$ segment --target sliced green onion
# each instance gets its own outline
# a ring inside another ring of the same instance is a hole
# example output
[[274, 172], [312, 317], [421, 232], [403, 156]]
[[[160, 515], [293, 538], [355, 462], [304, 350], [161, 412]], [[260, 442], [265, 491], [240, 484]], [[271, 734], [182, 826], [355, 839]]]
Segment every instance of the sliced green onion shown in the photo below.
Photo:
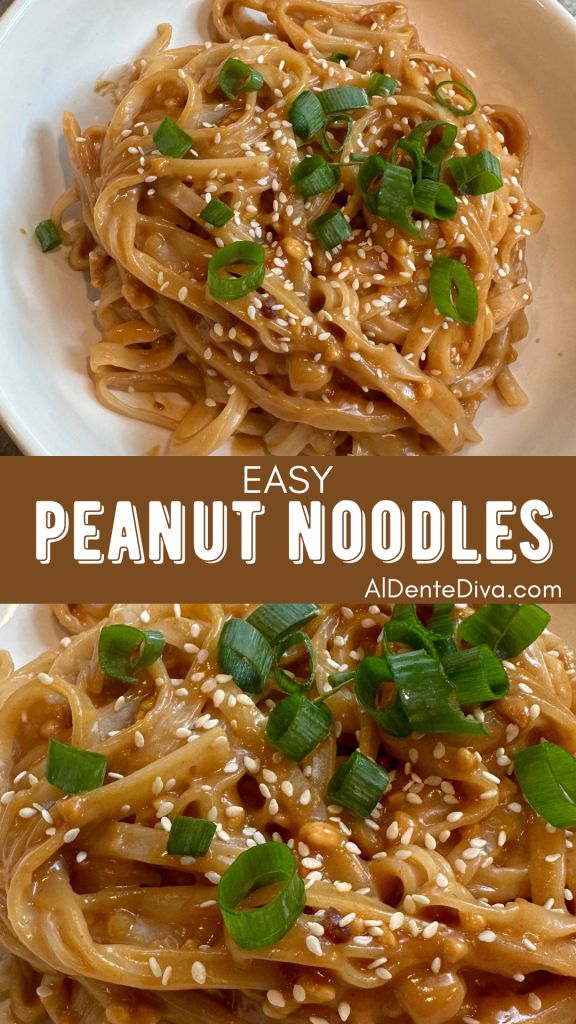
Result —
[[351, 58], [349, 54], [341, 52], [334, 52], [328, 59], [333, 62], [348, 64]]
[[434, 646], [440, 658], [457, 650], [454, 638], [455, 630], [455, 624], [453, 614], [455, 604], [443, 603], [434, 606], [433, 614], [428, 622], [427, 627], [432, 637]]
[[261, 633], [271, 644], [283, 639], [291, 633], [297, 631], [317, 615], [321, 608], [316, 604], [265, 604], [260, 606], [247, 617], [246, 621]]
[[304, 91], [292, 103], [288, 111], [288, 119], [292, 125], [295, 134], [305, 142], [309, 141], [320, 131], [324, 124], [325, 118], [324, 110], [318, 98], [318, 94], [308, 91]]
[[444, 637], [454, 637], [455, 625], [453, 614], [455, 606], [453, 603], [441, 603], [434, 606], [434, 610], [427, 624], [427, 628], [431, 632]]
[[[304, 884], [297, 871], [297, 861], [292, 851], [283, 843], [266, 843], [249, 848], [241, 853], [226, 870], [222, 876], [218, 888], [218, 903], [226, 929], [237, 945], [248, 950], [268, 947], [281, 939], [293, 926], [305, 907], [306, 895]], [[238, 905], [245, 901], [256, 890], [280, 883], [282, 887], [265, 906], [239, 910]]]
[[217, 653], [218, 664], [222, 672], [231, 675], [237, 685], [243, 690], [250, 693], [262, 693], [273, 662], [273, 651], [267, 640], [247, 621], [233, 617], [225, 623], [218, 640]]
[[383, 730], [397, 737], [407, 737], [413, 731], [398, 699], [384, 708], [378, 708], [378, 702], [381, 686], [385, 683], [393, 682], [392, 670], [387, 659], [382, 657], [370, 656], [361, 660], [356, 671], [355, 692], [361, 704]]
[[[313, 647], [309, 636], [301, 632], [297, 632], [282, 639], [277, 645], [274, 652], [274, 671], [277, 683], [280, 689], [289, 694], [308, 692], [315, 682], [316, 671]], [[287, 673], [280, 663], [282, 657], [289, 649], [298, 647], [304, 647], [307, 655], [307, 674], [305, 680], [299, 680]]]
[[451, 219], [457, 211], [457, 201], [452, 189], [446, 184], [431, 180], [423, 177], [414, 185], [414, 210], [431, 218], [442, 221]]
[[161, 656], [165, 643], [163, 635], [159, 632], [150, 630], [143, 631], [128, 625], [118, 624], [104, 627], [100, 632], [98, 650], [99, 663], [103, 671], [112, 678], [130, 684], [138, 683], [135, 673], [140, 669], [151, 665]]
[[573, 756], [563, 748], [553, 743], [545, 742], [519, 751], [514, 754], [514, 765], [515, 775], [525, 800], [539, 815], [556, 828], [573, 828], [576, 824], [576, 762]]
[[55, 250], [61, 245], [62, 241], [61, 237], [55, 223], [50, 218], [36, 225], [35, 232], [43, 253], [49, 252]]
[[[446, 80], [437, 84], [434, 90], [434, 94], [437, 101], [441, 105], [457, 116], [467, 116], [473, 114], [477, 108], [478, 102], [475, 95], [470, 88], [461, 82], [453, 80]], [[459, 93], [470, 101], [468, 108], [455, 103], [443, 95], [442, 90], [445, 86], [454, 87], [453, 91]]]
[[48, 748], [45, 772], [45, 776], [48, 782], [69, 794], [75, 794], [93, 790], [103, 785], [107, 767], [107, 760], [105, 756], [96, 752], [86, 751], [65, 744], [50, 738]]
[[331, 800], [360, 817], [365, 818], [369, 816], [379, 802], [389, 783], [387, 772], [373, 760], [357, 750], [337, 769], [329, 782], [327, 788], [327, 793]]
[[458, 698], [461, 705], [468, 705], [501, 699], [509, 691], [509, 681], [506, 671], [498, 657], [487, 646], [479, 646], [464, 650], [456, 651], [443, 657], [442, 664], [445, 672], [458, 689]]
[[317, 239], [326, 251], [330, 251], [345, 242], [352, 235], [352, 229], [340, 209], [329, 211], [312, 222], [309, 227], [311, 232]]
[[370, 77], [369, 83], [366, 91], [369, 97], [379, 96], [384, 97], [395, 95], [399, 85], [398, 81], [388, 75], [377, 72], [373, 72]]
[[394, 681], [398, 690], [398, 701], [410, 724], [412, 732], [431, 733], [452, 733], [485, 734], [485, 730], [481, 723], [467, 719], [459, 706], [456, 686], [449, 680], [438, 661], [421, 650], [390, 656], [388, 659]]
[[334, 688], [338, 687], [354, 679], [356, 675], [355, 669], [329, 675], [327, 679], [328, 683]]
[[[265, 254], [264, 249], [259, 243], [248, 241], [236, 241], [217, 250], [210, 259], [208, 267], [208, 284], [211, 294], [218, 299], [229, 300], [235, 300], [243, 297], [260, 287], [264, 280], [265, 274]], [[251, 265], [252, 269], [237, 277], [224, 277], [219, 274], [220, 269], [228, 269], [238, 264]]]
[[290, 759], [298, 763], [304, 760], [329, 734], [332, 726], [332, 715], [323, 704], [315, 704], [301, 695], [294, 694], [279, 702], [269, 715], [266, 730], [266, 737], [272, 745]]
[[447, 165], [458, 187], [460, 193], [475, 196], [492, 193], [500, 189], [503, 184], [500, 160], [491, 151], [482, 151], [472, 156], [455, 157], [448, 161]]
[[412, 173], [408, 168], [386, 162], [381, 156], [373, 155], [361, 165], [358, 175], [358, 181], [365, 205], [369, 211], [414, 234], [418, 235], [411, 218], [413, 207], [413, 188]]
[[216, 227], [223, 227], [234, 215], [234, 211], [217, 197], [213, 197], [200, 213], [200, 217], [206, 222]]
[[291, 174], [291, 178], [301, 196], [305, 199], [331, 190], [338, 183], [340, 176], [340, 171], [337, 165], [327, 163], [323, 157], [319, 156], [305, 157], [294, 169]]
[[326, 116], [344, 112], [346, 111], [368, 107], [370, 106], [370, 101], [366, 92], [363, 88], [352, 86], [339, 86], [316, 93], [316, 95]]
[[183, 158], [193, 146], [193, 138], [185, 131], [172, 119], [167, 117], [160, 124], [153, 136], [155, 145], [162, 155], [174, 158]]
[[407, 153], [410, 157], [412, 161], [412, 175], [414, 181], [419, 181], [423, 174], [424, 166], [424, 152], [420, 144], [412, 141], [409, 137], [397, 141], [392, 148], [390, 156], [392, 162], [396, 162], [396, 154], [399, 149]]
[[461, 623], [459, 631], [460, 637], [471, 645], [486, 645], [495, 652], [498, 657], [505, 659], [516, 657], [536, 640], [546, 628], [550, 620], [550, 615], [538, 605], [499, 604], [483, 606]]
[[264, 84], [264, 78], [249, 66], [237, 58], [228, 58], [221, 68], [218, 80], [218, 85], [228, 98], [235, 100], [240, 93], [258, 91]]
[[433, 639], [418, 617], [416, 611], [416, 606], [412, 604], [396, 604], [394, 608], [390, 620], [384, 625], [383, 636], [386, 643], [395, 642], [416, 649], [423, 649], [432, 657], [436, 653]]
[[[438, 171], [447, 153], [455, 141], [457, 134], [457, 127], [451, 123], [439, 120], [428, 120], [422, 122], [413, 129], [408, 137], [410, 141], [419, 144], [422, 148], [425, 164], [426, 177], [435, 178], [437, 173], [432, 173], [432, 168]], [[431, 133], [438, 129], [442, 129], [440, 141], [426, 150], [425, 144]]]
[[436, 307], [441, 314], [466, 325], [472, 325], [477, 321], [479, 307], [478, 294], [474, 281], [468, 269], [459, 261], [445, 257], [438, 257], [433, 262], [430, 273], [430, 287], [431, 295]]
[[[348, 140], [352, 131], [353, 123], [351, 116], [344, 113], [340, 113], [328, 117], [319, 137], [319, 141], [324, 151], [330, 155], [341, 152]], [[331, 126], [345, 125], [346, 129], [342, 140], [333, 145], [328, 137], [327, 132]]]
[[183, 816], [175, 816], [173, 820], [167, 843], [167, 854], [191, 857], [201, 857], [206, 855], [216, 832], [216, 826], [212, 821]]

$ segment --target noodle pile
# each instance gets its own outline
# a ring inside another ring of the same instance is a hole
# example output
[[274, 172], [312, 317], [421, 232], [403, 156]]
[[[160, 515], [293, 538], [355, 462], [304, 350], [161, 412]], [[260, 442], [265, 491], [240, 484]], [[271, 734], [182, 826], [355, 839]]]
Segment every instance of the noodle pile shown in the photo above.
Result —
[[[4, 1018], [23, 1024], [129, 1024], [260, 1024], [269, 1019], [302, 1024], [422, 1024], [426, 1022], [570, 1024], [576, 1020], [576, 920], [573, 916], [576, 864], [573, 833], [553, 828], [528, 808], [512, 776], [512, 751], [547, 737], [575, 753], [574, 655], [548, 630], [507, 668], [511, 686], [506, 698], [475, 713], [487, 725], [487, 737], [422, 736], [401, 740], [382, 733], [346, 687], [328, 698], [336, 727], [302, 766], [287, 760], [264, 741], [264, 724], [277, 692], [253, 699], [217, 670], [214, 651], [225, 618], [250, 610], [209, 605], [117, 605], [112, 607], [58, 606], [57, 613], [67, 632], [60, 646], [14, 674], [5, 656], [0, 697], [1, 790], [1, 851], [0, 940], [6, 950]], [[263, 841], [289, 842], [306, 886], [306, 909], [285, 937], [270, 948], [246, 952], [233, 945], [223, 929], [215, 894], [219, 877], [240, 852]], [[317, 664], [317, 690], [324, 693], [327, 675], [372, 653], [391, 609], [324, 605], [308, 628]], [[134, 687], [104, 678], [98, 663], [98, 635], [105, 623], [144, 623], [165, 634], [165, 653]], [[324, 792], [337, 760], [358, 746], [388, 769], [391, 785], [372, 815], [364, 821], [328, 803]], [[44, 761], [49, 738], [106, 754], [109, 770], [103, 787], [74, 796], [64, 795], [44, 779]], [[218, 830], [207, 857], [192, 861], [166, 855], [166, 826], [174, 815], [186, 813], [214, 821]]]
[[[543, 216], [526, 195], [521, 181], [529, 134], [521, 118], [509, 108], [481, 105], [469, 116], [455, 116], [435, 99], [434, 87], [447, 79], [467, 82], [449, 59], [423, 51], [405, 8], [395, 3], [361, 6], [301, 0], [215, 0], [213, 11], [215, 42], [170, 49], [171, 27], [159, 27], [157, 39], [115, 84], [107, 83], [116, 104], [111, 122], [82, 130], [70, 114], [64, 116], [64, 132], [75, 180], [51, 212], [75, 270], [89, 270], [92, 284], [99, 292], [96, 314], [103, 335], [89, 356], [97, 398], [108, 408], [170, 430], [169, 455], [207, 455], [235, 438], [233, 452], [296, 455], [413, 455], [455, 452], [480, 438], [472, 423], [478, 407], [495, 387], [506, 404], [520, 406], [527, 400], [509, 369], [527, 329], [525, 310], [532, 298], [525, 267], [525, 240], [540, 228]], [[368, 109], [354, 111], [351, 132], [336, 162], [376, 153], [388, 158], [393, 145], [427, 119], [453, 123], [459, 129], [450, 155], [463, 156], [489, 151], [501, 161], [503, 187], [489, 195], [460, 195], [454, 218], [440, 222], [421, 216], [419, 238], [362, 209], [357, 165], [342, 166], [340, 183], [305, 202], [290, 177], [303, 157], [323, 151], [298, 139], [286, 114], [301, 92], [349, 85], [365, 88], [371, 72], [382, 72], [399, 82], [395, 96], [375, 96]], [[254, 241], [264, 245], [266, 272], [262, 287], [234, 301], [215, 298], [207, 286], [207, 263], [220, 246], [236, 241]], [[463, 262], [473, 276], [479, 299], [479, 317], [471, 327], [438, 313], [429, 290], [431, 264], [439, 255]], [[218, 86], [219, 71], [231, 56], [254, 68], [265, 82], [259, 90], [228, 99]], [[325, 253], [308, 228], [336, 203], [353, 229], [350, 239]], [[167, 116], [193, 137], [193, 149], [183, 158], [163, 157], [155, 147], [153, 134]], [[199, 214], [214, 196], [231, 206], [235, 216], [222, 228], [209, 228]], [[340, 51], [349, 56], [348, 66], [329, 58]]]

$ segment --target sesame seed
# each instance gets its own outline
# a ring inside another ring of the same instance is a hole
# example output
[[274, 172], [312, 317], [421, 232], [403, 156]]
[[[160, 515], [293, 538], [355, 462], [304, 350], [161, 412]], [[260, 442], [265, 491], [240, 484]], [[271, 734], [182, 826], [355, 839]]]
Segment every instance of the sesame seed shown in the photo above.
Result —
[[316, 956], [321, 957], [323, 956], [323, 952], [322, 947], [319, 940], [316, 936], [312, 935], [308, 935], [306, 938], [306, 945], [309, 951]]
[[193, 979], [197, 984], [202, 985], [206, 982], [207, 974], [206, 968], [203, 963], [199, 961], [195, 961], [192, 965], [191, 971], [191, 975]]
[[74, 841], [78, 836], [80, 832], [80, 828], [73, 828], [64, 833], [63, 839], [64, 843], [70, 843]]

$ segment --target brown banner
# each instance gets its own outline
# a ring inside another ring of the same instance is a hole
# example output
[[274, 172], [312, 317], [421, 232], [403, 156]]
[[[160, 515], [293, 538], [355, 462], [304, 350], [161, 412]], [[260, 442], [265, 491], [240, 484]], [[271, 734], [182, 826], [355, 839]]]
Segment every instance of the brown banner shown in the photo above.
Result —
[[7, 602], [52, 601], [294, 601], [427, 600], [576, 602], [576, 580], [571, 508], [565, 491], [572, 463], [565, 458], [470, 458], [404, 459], [369, 458], [326, 460], [256, 458], [114, 459], [113, 458], [2, 459], [1, 551], [0, 599]]

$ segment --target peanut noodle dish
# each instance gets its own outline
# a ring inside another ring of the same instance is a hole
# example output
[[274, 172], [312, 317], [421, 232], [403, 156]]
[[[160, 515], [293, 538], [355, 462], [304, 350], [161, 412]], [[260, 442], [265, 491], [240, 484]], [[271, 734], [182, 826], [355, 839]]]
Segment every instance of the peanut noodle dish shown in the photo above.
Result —
[[576, 851], [576, 774], [575, 655], [547, 627], [550, 615], [537, 605], [347, 605], [297, 605], [58, 605], [54, 610], [65, 632], [59, 646], [16, 672], [7, 653], [1, 658], [0, 729], [2, 783], [0, 801], [0, 1015], [15, 1024], [258, 1024], [281, 1020], [291, 1024], [513, 1024], [573, 1024], [576, 1020]]
[[363, 6], [305, 0], [214, 0], [211, 41], [172, 48], [170, 26], [160, 24], [155, 41], [116, 80], [99, 83], [115, 104], [110, 121], [83, 128], [66, 112], [64, 131], [74, 181], [35, 231], [45, 253], [64, 243], [72, 269], [89, 272], [101, 335], [88, 356], [97, 399], [115, 412], [167, 428], [169, 455], [203, 455], [218, 450], [279, 455], [413, 455], [453, 453], [481, 439], [473, 421], [480, 405], [494, 390], [509, 407], [528, 401], [510, 369], [528, 329], [526, 310], [532, 295], [525, 264], [526, 239], [539, 230], [544, 217], [524, 191], [522, 176], [528, 145], [528, 128], [515, 110], [483, 102], [451, 59], [424, 50], [405, 7], [394, 2]]

